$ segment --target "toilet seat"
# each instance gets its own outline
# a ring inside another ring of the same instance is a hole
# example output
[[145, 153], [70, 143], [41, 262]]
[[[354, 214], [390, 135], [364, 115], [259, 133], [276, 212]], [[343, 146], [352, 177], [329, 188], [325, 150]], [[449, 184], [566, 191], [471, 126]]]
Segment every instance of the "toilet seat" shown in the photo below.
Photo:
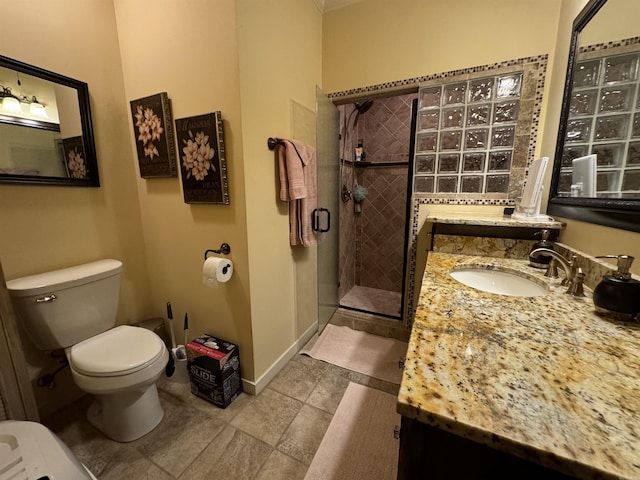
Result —
[[68, 351], [68, 357], [73, 369], [80, 374], [92, 377], [110, 377], [128, 375], [141, 370], [157, 361], [166, 352], [166, 347], [160, 338], [153, 332], [142, 328], [126, 325], [122, 325], [109, 330], [81, 342], [71, 347]]

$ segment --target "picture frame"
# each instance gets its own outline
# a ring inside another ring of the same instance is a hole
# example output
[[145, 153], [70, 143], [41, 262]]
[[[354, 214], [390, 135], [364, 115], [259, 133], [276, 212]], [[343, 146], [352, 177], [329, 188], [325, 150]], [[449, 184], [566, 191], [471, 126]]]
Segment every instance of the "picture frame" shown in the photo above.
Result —
[[89, 178], [89, 172], [84, 149], [83, 136], [77, 136], [68, 138], [62, 139], [62, 152], [64, 160], [63, 162], [68, 176], [70, 178], [74, 178], [85, 179]]
[[224, 137], [223, 120], [220, 110], [210, 113], [176, 120], [175, 125], [184, 198], [185, 203], [189, 204], [194, 203], [219, 204], [229, 205], [228, 181]]
[[169, 177], [177, 177], [176, 157], [170, 101], [166, 92], [162, 92], [150, 96], [130, 101], [131, 112], [140, 174], [142, 178]]

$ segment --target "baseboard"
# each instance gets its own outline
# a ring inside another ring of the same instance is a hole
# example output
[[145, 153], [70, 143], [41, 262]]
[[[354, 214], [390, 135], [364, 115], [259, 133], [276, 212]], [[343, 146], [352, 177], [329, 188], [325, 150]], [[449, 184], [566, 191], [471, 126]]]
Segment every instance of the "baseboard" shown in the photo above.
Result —
[[280, 371], [289, 360], [295, 356], [318, 331], [318, 324], [314, 323], [304, 332], [302, 336], [291, 345], [267, 370], [256, 382], [242, 378], [243, 392], [253, 395], [258, 395]]

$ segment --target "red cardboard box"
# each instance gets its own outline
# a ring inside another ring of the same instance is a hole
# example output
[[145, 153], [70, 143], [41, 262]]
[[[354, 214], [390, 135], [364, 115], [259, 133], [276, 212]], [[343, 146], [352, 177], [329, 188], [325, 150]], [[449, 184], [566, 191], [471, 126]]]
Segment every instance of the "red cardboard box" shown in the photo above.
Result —
[[195, 339], [186, 344], [186, 348], [191, 388], [193, 394], [206, 400], [221, 408], [226, 408], [242, 391], [242, 386], [239, 353], [238, 346], [205, 333], [205, 335]]

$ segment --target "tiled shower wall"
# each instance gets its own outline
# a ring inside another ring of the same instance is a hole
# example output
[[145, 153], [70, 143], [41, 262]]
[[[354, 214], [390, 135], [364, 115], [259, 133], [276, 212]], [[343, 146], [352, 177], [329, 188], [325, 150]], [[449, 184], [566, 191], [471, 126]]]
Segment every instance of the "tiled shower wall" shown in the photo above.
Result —
[[401, 293], [406, 209], [408, 165], [401, 167], [368, 167], [357, 172], [361, 178], [360, 182], [368, 188], [368, 196], [362, 206], [362, 213], [356, 217], [356, 224], [360, 239], [356, 244], [356, 256], [357, 262], [356, 271], [359, 276], [355, 279], [358, 285]]
[[[347, 293], [351, 287], [355, 285], [400, 292], [402, 287], [402, 278], [410, 138], [411, 102], [418, 94], [406, 95], [375, 99], [370, 110], [359, 116], [356, 131], [348, 137], [355, 141], [362, 139], [366, 155], [365, 164], [345, 164], [343, 168], [343, 181], [349, 190], [353, 190], [354, 179], [368, 190], [367, 198], [361, 203], [362, 213], [354, 213], [354, 202], [342, 203], [340, 227], [341, 274], [340, 297]], [[354, 107], [348, 105], [340, 108], [341, 115], [349, 114]], [[353, 156], [350, 146], [343, 152], [347, 160], [351, 160]]]

